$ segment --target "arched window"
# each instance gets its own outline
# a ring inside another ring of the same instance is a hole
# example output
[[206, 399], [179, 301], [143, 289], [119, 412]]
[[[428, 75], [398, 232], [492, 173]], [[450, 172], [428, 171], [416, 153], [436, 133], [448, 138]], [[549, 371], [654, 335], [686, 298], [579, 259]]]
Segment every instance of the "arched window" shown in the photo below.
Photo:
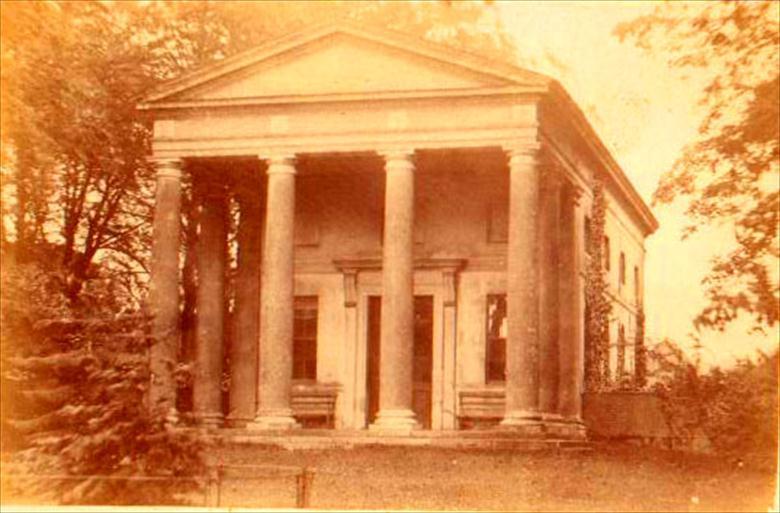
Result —
[[610, 241], [609, 237], [605, 236], [604, 239], [604, 248], [603, 246], [604, 254], [604, 267], [608, 272], [611, 266], [610, 263], [611, 258], [610, 253]]

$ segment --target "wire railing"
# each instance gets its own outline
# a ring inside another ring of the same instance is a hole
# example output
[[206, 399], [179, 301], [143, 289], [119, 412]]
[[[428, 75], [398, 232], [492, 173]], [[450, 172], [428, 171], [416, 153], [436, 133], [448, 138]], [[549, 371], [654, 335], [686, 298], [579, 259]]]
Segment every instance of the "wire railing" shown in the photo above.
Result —
[[[313, 469], [307, 467], [272, 465], [229, 465], [221, 464], [208, 467], [206, 475], [190, 476], [138, 476], [58, 474], [48, 474], [3, 472], [1, 476], [4, 501], [12, 500], [15, 494], [11, 488], [25, 488], [25, 484], [32, 482], [40, 484], [42, 482], [60, 483], [69, 481], [80, 482], [91, 482], [105, 481], [130, 483], [191, 484], [202, 491], [202, 505], [206, 507], [222, 507], [224, 500], [224, 488], [226, 483], [234, 481], [244, 481], [255, 482], [272, 479], [293, 479], [295, 488], [295, 508], [310, 508], [312, 485], [315, 473]], [[69, 487], [60, 487], [57, 501], [63, 503]], [[264, 504], [255, 503], [251, 506], [264, 506]]]

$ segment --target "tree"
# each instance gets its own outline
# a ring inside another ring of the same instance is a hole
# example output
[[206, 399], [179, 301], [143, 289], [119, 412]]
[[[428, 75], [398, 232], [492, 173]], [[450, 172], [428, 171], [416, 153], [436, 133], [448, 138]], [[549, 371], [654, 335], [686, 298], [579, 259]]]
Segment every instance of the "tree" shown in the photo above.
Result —
[[[73, 479], [53, 482], [37, 479], [12, 482], [26, 498], [61, 500], [65, 503], [132, 504], [159, 504], [177, 500], [172, 494], [196, 491], [204, 471], [203, 444], [195, 435], [168, 429], [161, 416], [146, 408], [144, 398], [149, 379], [148, 342], [143, 315], [122, 306], [128, 302], [122, 287], [108, 275], [99, 275], [84, 283], [77, 306], [69, 301], [58, 285], [55, 274], [28, 263], [3, 267], [2, 273], [3, 443], [3, 449], [17, 449], [12, 463], [33, 474], [71, 474]], [[142, 486], [130, 481], [100, 478], [106, 476], [167, 476], [176, 480], [144, 482]]]
[[695, 327], [722, 329], [741, 314], [753, 316], [755, 330], [775, 326], [780, 316], [780, 287], [776, 270], [780, 256], [777, 230], [780, 208], [780, 107], [780, 5], [772, 1], [722, 2], [673, 2], [660, 4], [653, 13], [616, 26], [615, 33], [621, 40], [629, 40], [649, 51], [665, 51], [672, 67], [706, 74], [709, 81], [700, 98], [706, 114], [699, 128], [699, 139], [687, 146], [672, 168], [663, 175], [654, 196], [655, 203], [669, 203], [680, 197], [688, 197], [687, 215], [690, 220], [685, 237], [706, 225], [727, 226], [733, 230], [736, 247], [717, 256], [703, 282], [708, 303], [694, 321]]

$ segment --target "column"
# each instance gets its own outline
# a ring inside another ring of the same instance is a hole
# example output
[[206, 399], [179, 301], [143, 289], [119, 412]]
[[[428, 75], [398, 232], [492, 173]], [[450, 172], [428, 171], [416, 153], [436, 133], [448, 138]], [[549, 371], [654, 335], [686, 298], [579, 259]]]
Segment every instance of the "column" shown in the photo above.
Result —
[[442, 385], [441, 429], [448, 430], [454, 430], [457, 426], [457, 419], [455, 414], [457, 407], [456, 385], [457, 353], [456, 349], [457, 341], [457, 271], [448, 269], [443, 272], [443, 287], [444, 291], [443, 312], [443, 348]]
[[507, 251], [507, 312], [508, 332], [506, 354], [506, 392], [505, 415], [501, 425], [531, 435], [542, 434], [539, 409], [539, 370], [538, 366], [539, 334], [539, 298], [538, 245], [539, 172], [536, 147], [523, 150], [507, 150], [509, 161], [510, 186], [509, 229]]
[[249, 427], [254, 429], [271, 430], [287, 429], [298, 426], [292, 415], [290, 399], [292, 376], [293, 341], [294, 258], [295, 169], [292, 157], [275, 157], [268, 159], [267, 199], [261, 287], [261, 342], [259, 352], [258, 408], [255, 420]]
[[150, 349], [150, 363], [151, 377], [149, 403], [152, 411], [158, 411], [172, 422], [176, 422], [178, 418], [176, 410], [176, 387], [174, 377], [179, 341], [179, 260], [181, 193], [181, 162], [177, 159], [155, 160], [157, 169], [156, 180], [156, 191], [151, 254], [150, 290], [148, 299], [151, 318], [151, 331], [153, 343]]
[[412, 410], [413, 378], [412, 373], [414, 329], [413, 267], [414, 167], [411, 151], [385, 154], [385, 171], [386, 175], [382, 280], [382, 300], [380, 346], [380, 374], [379, 411], [371, 429], [394, 431], [409, 431], [418, 425]]
[[357, 426], [358, 397], [357, 390], [362, 386], [365, 390], [365, 377], [360, 384], [357, 378], [358, 374], [357, 369], [358, 338], [357, 287], [358, 272], [354, 269], [343, 269], [345, 322], [344, 328], [345, 332], [345, 348], [343, 360], [342, 374], [345, 386], [343, 387], [341, 400], [338, 404], [341, 409], [338, 413], [342, 420], [342, 427], [357, 428], [363, 425]]
[[581, 321], [583, 314], [583, 289], [581, 285], [580, 271], [581, 261], [579, 248], [582, 237], [576, 217], [576, 209], [580, 191], [571, 184], [566, 184], [563, 189], [561, 202], [559, 255], [560, 261], [560, 326], [559, 330], [560, 352], [559, 410], [564, 420], [573, 424], [584, 436], [584, 428], [581, 417], [582, 407], [582, 377], [584, 365], [583, 354], [584, 341]]
[[540, 376], [540, 409], [543, 420], [561, 420], [558, 411], [559, 364], [559, 244], [560, 179], [556, 170], [548, 167], [543, 174], [540, 192], [540, 232], [539, 236], [540, 266], [540, 358], [539, 362]]
[[196, 245], [198, 278], [195, 353], [195, 372], [193, 384], [193, 413], [198, 422], [207, 427], [215, 427], [221, 425], [223, 419], [221, 382], [222, 381], [225, 322], [225, 282], [227, 239], [227, 199], [224, 185], [216, 181], [199, 182], [195, 186], [201, 204], [200, 221], [200, 230]]
[[237, 273], [235, 283], [235, 300], [230, 361], [231, 366], [230, 409], [228, 420], [232, 426], [244, 426], [253, 420], [256, 412], [258, 349], [260, 334], [260, 287], [262, 252], [262, 236], [263, 198], [261, 185], [258, 175], [249, 175], [237, 190], [236, 197], [239, 207], [239, 219], [237, 231]]

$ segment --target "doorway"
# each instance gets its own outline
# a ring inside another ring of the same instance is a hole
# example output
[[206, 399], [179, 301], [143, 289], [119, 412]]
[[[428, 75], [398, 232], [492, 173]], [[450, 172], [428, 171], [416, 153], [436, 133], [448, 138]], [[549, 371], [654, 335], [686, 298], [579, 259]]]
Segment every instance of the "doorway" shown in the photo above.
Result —
[[[413, 380], [412, 407], [418, 421], [423, 429], [431, 429], [432, 407], [433, 321], [433, 296], [414, 296], [414, 341], [412, 369]], [[374, 421], [379, 410], [380, 366], [381, 301], [381, 296], [368, 296], [367, 343], [367, 383], [367, 420], [369, 425]]]

